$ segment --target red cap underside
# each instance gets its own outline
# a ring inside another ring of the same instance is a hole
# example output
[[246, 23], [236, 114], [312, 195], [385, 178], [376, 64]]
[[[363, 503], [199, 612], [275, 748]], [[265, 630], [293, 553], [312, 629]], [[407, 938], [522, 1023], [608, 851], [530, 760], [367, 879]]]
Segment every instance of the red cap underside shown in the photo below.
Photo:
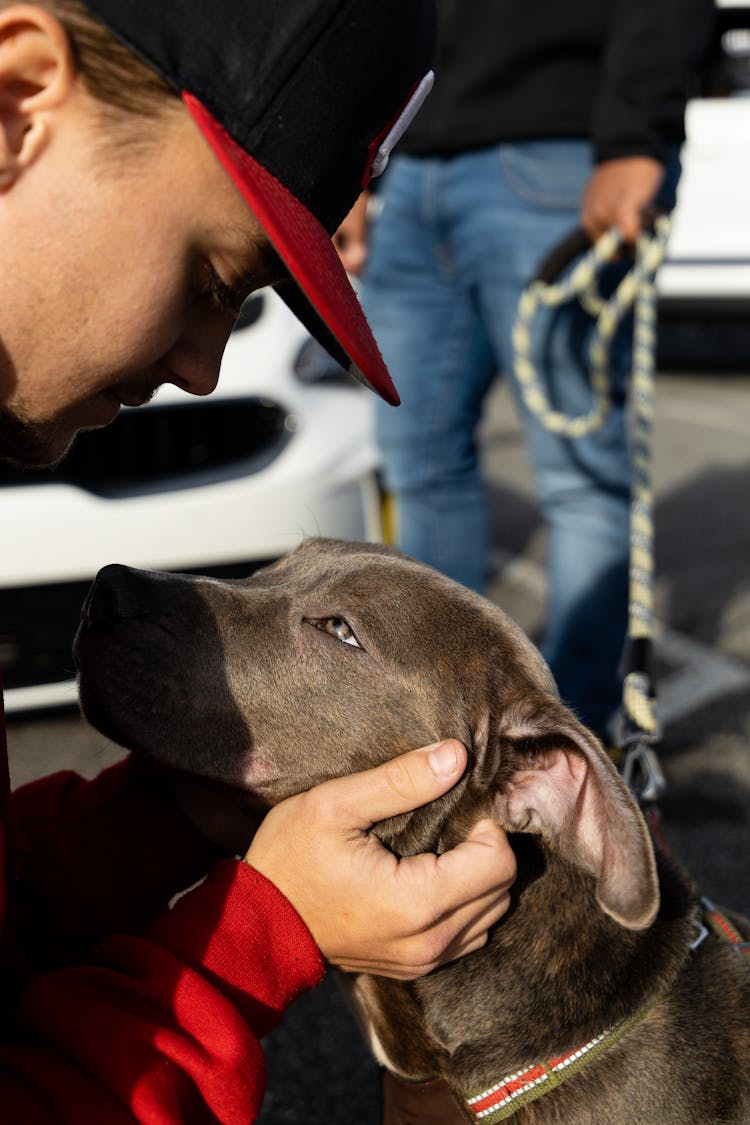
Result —
[[277, 252], [309, 302], [342, 347], [366, 382], [389, 403], [397, 406], [399, 398], [360, 305], [327, 231], [286, 187], [239, 146], [196, 98], [184, 91], [183, 100], [196, 123], [235, 185], [254, 213]]

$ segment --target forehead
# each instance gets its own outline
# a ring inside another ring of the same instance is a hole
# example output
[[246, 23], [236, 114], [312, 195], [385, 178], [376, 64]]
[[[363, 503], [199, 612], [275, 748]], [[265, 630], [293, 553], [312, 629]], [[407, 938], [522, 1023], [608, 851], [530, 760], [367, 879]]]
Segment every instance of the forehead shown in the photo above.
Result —
[[350, 624], [371, 630], [393, 656], [413, 661], [445, 660], [472, 663], [491, 660], [520, 668], [546, 690], [554, 690], [548, 669], [539, 652], [520, 627], [495, 604], [442, 575], [430, 567], [379, 544], [310, 539], [280, 561], [255, 576], [250, 582], [280, 587], [293, 603], [320, 615], [353, 615]]
[[[287, 272], [274, 247], [250, 206], [241, 195], [192, 121], [188, 119], [188, 126], [195, 157], [201, 169], [197, 181], [201, 190], [197, 202], [208, 239], [222, 252], [231, 254], [235, 265], [233, 282], [235, 288], [257, 288], [259, 275], [263, 284], [273, 284], [287, 277]], [[191, 176], [192, 170], [189, 163], [185, 172]]]
[[246, 263], [237, 273], [234, 282], [235, 288], [252, 288], [258, 286], [258, 275], [262, 277], [262, 285], [272, 285], [288, 277], [288, 272], [273, 245], [248, 206], [240, 200], [246, 212], [245, 221], [241, 223], [234, 221], [218, 224], [217, 237], [222, 245], [231, 246], [236, 254], [239, 262]]
[[122, 169], [122, 174], [136, 180], [137, 191], [153, 195], [167, 222], [169, 213], [177, 220], [184, 218], [204, 246], [230, 258], [234, 282], [237, 286], [244, 280], [256, 287], [258, 274], [262, 274], [262, 284], [270, 284], [286, 276], [286, 272], [264, 230], [248, 204], [242, 197], [186, 110], [179, 103], [175, 109], [142, 126], [150, 138], [147, 147]]
[[[416, 581], [424, 580], [429, 586], [436, 580], [440, 583], [447, 582], [436, 571], [396, 551], [378, 544], [340, 540], [308, 539], [294, 550], [256, 575], [258, 579], [274, 584], [289, 584], [301, 592], [334, 588], [352, 592], [374, 590], [384, 583], [393, 585], [397, 588], [402, 585], [410, 586]], [[449, 588], [461, 589], [450, 582]]]
[[361, 622], [394, 631], [426, 626], [456, 638], [462, 632], [476, 633], [478, 629], [502, 632], [502, 616], [495, 606], [422, 563], [377, 544], [355, 543], [332, 540], [310, 540], [277, 563], [256, 575], [250, 582], [282, 588], [293, 602], [301, 602], [321, 612], [356, 614]]

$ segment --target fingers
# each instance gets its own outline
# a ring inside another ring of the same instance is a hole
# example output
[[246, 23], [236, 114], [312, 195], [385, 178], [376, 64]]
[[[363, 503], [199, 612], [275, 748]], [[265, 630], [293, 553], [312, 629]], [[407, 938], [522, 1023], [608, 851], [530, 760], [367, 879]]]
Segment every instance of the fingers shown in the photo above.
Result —
[[457, 897], [471, 898], [501, 884], [512, 884], [516, 873], [516, 859], [505, 832], [494, 820], [483, 819], [475, 823], [465, 840], [438, 858], [438, 865], [443, 873], [455, 881]]
[[[394, 969], [394, 975], [398, 974], [398, 979], [415, 979], [442, 966], [484, 947], [488, 942], [491, 930], [509, 910], [510, 896], [507, 891], [498, 896], [494, 894], [482, 900], [485, 905], [482, 911], [480, 903], [474, 903], [445, 921], [436, 935], [438, 942], [424, 949], [419, 938], [414, 940], [411, 949], [405, 948], [403, 954], [404, 962]], [[450, 934], [456, 935], [448, 941]]]
[[319, 787], [329, 805], [330, 815], [338, 817], [351, 828], [366, 831], [379, 821], [417, 808], [441, 796], [457, 782], [466, 767], [467, 753], [463, 745], [454, 739], [404, 754], [371, 770], [330, 781]]
[[664, 170], [662, 163], [650, 157], [629, 157], [605, 161], [596, 167], [590, 177], [583, 192], [581, 207], [581, 222], [591, 240], [595, 241], [604, 233], [613, 227], [618, 229], [626, 242], [635, 242], [642, 229], [644, 208], [653, 202], [663, 180]]
[[300, 913], [328, 961], [350, 972], [369, 972], [398, 979], [413, 979], [485, 943], [488, 930], [502, 917], [509, 905], [508, 891], [516, 875], [515, 857], [501, 828], [491, 820], [479, 821], [462, 843], [441, 855], [426, 853], [399, 860], [369, 830], [374, 823], [425, 804], [446, 792], [460, 777], [467, 763], [466, 749], [453, 740], [411, 752], [364, 773], [331, 781], [273, 807], [258, 831], [245, 859], [278, 886]]
[[[599, 223], [600, 236], [610, 227], [614, 227], [620, 234], [624, 243], [629, 244], [635, 243], [642, 229], [642, 210], [640, 202], [636, 199], [625, 196], [613, 205], [611, 217]], [[606, 220], [609, 225], [603, 225]]]
[[393, 930], [398, 926], [399, 938], [374, 950], [376, 956], [341, 960], [337, 964], [348, 971], [366, 971], [397, 979], [415, 979], [486, 944], [489, 930], [506, 914], [510, 904], [509, 890], [516, 875], [516, 859], [503, 830], [492, 821], [482, 820], [475, 825], [466, 841], [439, 857], [421, 855], [400, 860], [388, 904], [392, 917], [381, 917], [381, 923]]
[[[415, 875], [423, 885], [422, 904], [425, 911], [433, 911], [432, 921], [413, 937], [410, 949], [405, 947], [403, 955], [411, 967], [405, 970], [405, 976], [418, 976], [485, 944], [489, 931], [506, 913], [510, 904], [509, 891], [516, 877], [516, 859], [504, 832], [494, 821], [482, 820], [475, 825], [465, 841], [436, 859], [434, 879], [428, 889], [421, 875]], [[428, 857], [418, 856], [400, 861], [399, 873], [402, 878], [409, 873], [409, 865], [420, 861]]]
[[408, 934], [387, 948], [383, 946], [357, 957], [346, 956], [337, 962], [337, 966], [347, 972], [366, 972], [401, 980], [416, 979], [487, 944], [490, 930], [507, 914], [511, 902], [508, 890], [501, 889], [463, 906], [452, 914], [429, 926], [421, 932]]
[[368, 228], [367, 213], [368, 193], [363, 191], [351, 210], [333, 236], [333, 241], [345, 270], [354, 276], [358, 276], [363, 272], [368, 252]]
[[363, 241], [353, 239], [340, 230], [334, 237], [334, 241], [339, 257], [346, 272], [356, 277], [361, 275], [365, 266], [367, 255], [367, 244]]
[[446, 947], [440, 959], [440, 964], [446, 964], [482, 947], [488, 942], [490, 930], [496, 925], [507, 912], [510, 906], [510, 894], [507, 892], [498, 899], [491, 900], [485, 912], [458, 932], [453, 940]]

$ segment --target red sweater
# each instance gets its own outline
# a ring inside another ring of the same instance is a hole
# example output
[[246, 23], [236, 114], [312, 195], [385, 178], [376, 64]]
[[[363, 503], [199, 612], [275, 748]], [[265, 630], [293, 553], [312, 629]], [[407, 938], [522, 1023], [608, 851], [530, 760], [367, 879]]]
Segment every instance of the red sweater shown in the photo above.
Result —
[[[148, 764], [129, 757], [89, 783], [71, 772], [55, 774], [10, 793], [3, 712], [0, 707], [0, 915], [2, 938], [0, 1033], [0, 1121], [22, 1125], [118, 1125], [135, 1121], [152, 1125], [247, 1125], [258, 1114], [267, 1077], [259, 1038], [277, 1024], [286, 1006], [323, 976], [323, 960], [302, 920], [277, 888], [245, 863], [216, 857], [167, 796]], [[208, 877], [167, 909], [165, 903], [208, 871]]]

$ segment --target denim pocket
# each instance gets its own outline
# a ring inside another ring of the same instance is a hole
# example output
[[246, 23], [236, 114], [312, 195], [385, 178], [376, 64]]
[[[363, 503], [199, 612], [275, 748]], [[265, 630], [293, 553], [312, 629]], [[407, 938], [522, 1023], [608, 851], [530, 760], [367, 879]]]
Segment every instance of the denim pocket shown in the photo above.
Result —
[[499, 145], [499, 158], [502, 173], [507, 184], [520, 198], [537, 207], [559, 210], [575, 210], [579, 207], [582, 191], [592, 169], [592, 147], [587, 141], [558, 139], [546, 141], [524, 141]]

